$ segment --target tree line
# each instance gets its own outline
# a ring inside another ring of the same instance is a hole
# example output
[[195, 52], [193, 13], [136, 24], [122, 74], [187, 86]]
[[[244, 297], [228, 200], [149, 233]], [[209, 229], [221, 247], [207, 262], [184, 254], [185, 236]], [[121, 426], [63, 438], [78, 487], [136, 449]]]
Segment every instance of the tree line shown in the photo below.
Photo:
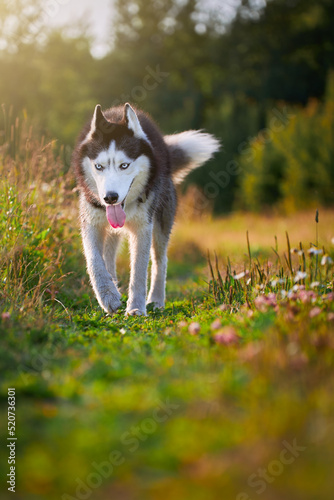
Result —
[[[77, 26], [77, 30], [47, 28], [43, 20], [43, 4], [36, 0], [0, 1], [0, 95], [6, 111], [1, 120], [2, 131], [9, 116], [27, 116], [39, 132], [58, 140], [57, 145], [65, 145], [64, 168], [68, 168], [71, 148], [83, 123], [91, 114], [97, 101], [104, 107], [127, 101], [151, 113], [164, 132], [170, 133], [191, 128], [204, 128], [222, 139], [222, 150], [210, 164], [194, 172], [184, 185], [196, 184], [208, 199], [215, 213], [227, 212], [235, 208], [260, 210], [266, 207], [300, 208], [309, 200], [330, 205], [334, 200], [333, 133], [333, 104], [331, 72], [334, 58], [334, 38], [331, 21], [334, 17], [334, 3], [330, 0], [268, 0], [264, 2], [241, 0], [232, 18], [226, 19], [222, 15], [224, 2], [202, 2], [198, 0], [115, 0], [110, 21], [110, 50], [100, 60], [91, 56], [91, 41], [85, 26]], [[276, 130], [271, 126], [276, 115]]]

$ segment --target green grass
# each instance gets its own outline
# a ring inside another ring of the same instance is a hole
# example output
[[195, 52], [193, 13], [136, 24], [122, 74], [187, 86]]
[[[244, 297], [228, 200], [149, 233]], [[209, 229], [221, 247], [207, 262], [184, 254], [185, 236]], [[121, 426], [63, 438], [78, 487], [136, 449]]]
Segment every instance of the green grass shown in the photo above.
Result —
[[[258, 252], [257, 235], [250, 235], [248, 248], [245, 234], [243, 251], [215, 257], [211, 251], [210, 262], [195, 240], [184, 246], [172, 241], [167, 292], [168, 301], [164, 311], [150, 311], [147, 317], [124, 317], [127, 274], [126, 248], [120, 257], [124, 307], [111, 318], [99, 308], [88, 283], [79, 238], [72, 178], [67, 174], [54, 189], [26, 189], [31, 179], [20, 185], [15, 173], [19, 163], [2, 148], [2, 171], [10, 164], [12, 173], [1, 185], [2, 209], [0, 221], [2, 243], [0, 257], [0, 312], [1, 428], [3, 436], [7, 437], [7, 387], [16, 387], [17, 425], [17, 498], [54, 500], [74, 498], [148, 500], [171, 498], [178, 500], [214, 500], [220, 498], [250, 500], [255, 498], [319, 500], [332, 498], [331, 478], [334, 462], [334, 398], [334, 347], [333, 266], [329, 259], [322, 265], [323, 254], [310, 256], [307, 252], [310, 239], [303, 242], [304, 253], [295, 253], [289, 240], [284, 248], [261, 247]], [[33, 163], [36, 153], [25, 160], [36, 181], [41, 183], [40, 164]], [[4, 439], [1, 449], [1, 476], [8, 474], [7, 451]], [[37, 143], [32, 150], [45, 156], [45, 146]], [[333, 247], [327, 237], [325, 251], [333, 258]], [[12, 498], [3, 481], [1, 498]], [[296, 274], [305, 271], [308, 275], [295, 282]], [[311, 234], [315, 235], [314, 220], [310, 219]], [[291, 240], [299, 242], [299, 234], [291, 234]]]

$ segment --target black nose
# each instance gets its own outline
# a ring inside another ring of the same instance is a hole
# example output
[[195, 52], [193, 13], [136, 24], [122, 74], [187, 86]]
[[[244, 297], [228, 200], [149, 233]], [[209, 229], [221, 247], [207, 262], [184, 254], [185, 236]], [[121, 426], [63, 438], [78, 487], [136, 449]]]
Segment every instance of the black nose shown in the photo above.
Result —
[[104, 197], [104, 201], [108, 204], [113, 204], [117, 203], [119, 197], [117, 193], [115, 192], [108, 192], [106, 196]]

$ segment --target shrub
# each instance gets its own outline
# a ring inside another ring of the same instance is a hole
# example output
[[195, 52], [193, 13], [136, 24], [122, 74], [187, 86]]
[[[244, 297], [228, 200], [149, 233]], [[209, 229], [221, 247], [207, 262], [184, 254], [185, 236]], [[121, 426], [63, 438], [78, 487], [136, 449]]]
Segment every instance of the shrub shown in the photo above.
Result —
[[289, 118], [281, 127], [271, 126], [275, 117], [275, 109], [269, 117], [268, 122], [269, 126], [267, 130], [261, 132], [251, 143], [239, 160], [243, 174], [238, 197], [241, 208], [258, 211], [268, 206], [276, 206], [288, 212], [311, 207], [332, 205], [334, 200], [334, 146], [333, 142], [334, 124], [334, 99], [331, 93], [334, 88], [334, 74], [329, 81], [329, 88], [327, 98], [324, 103], [312, 99], [305, 108], [292, 110]]

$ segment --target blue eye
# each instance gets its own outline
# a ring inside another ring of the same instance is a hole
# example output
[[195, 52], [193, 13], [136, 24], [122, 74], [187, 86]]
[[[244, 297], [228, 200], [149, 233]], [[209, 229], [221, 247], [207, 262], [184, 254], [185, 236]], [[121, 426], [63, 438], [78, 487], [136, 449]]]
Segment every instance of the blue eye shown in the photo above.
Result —
[[130, 163], [122, 163], [121, 165], [120, 163], [120, 168], [123, 170], [127, 169], [129, 167]]
[[100, 164], [94, 164], [94, 165], [96, 169], [97, 170], [101, 171], [105, 168]]

